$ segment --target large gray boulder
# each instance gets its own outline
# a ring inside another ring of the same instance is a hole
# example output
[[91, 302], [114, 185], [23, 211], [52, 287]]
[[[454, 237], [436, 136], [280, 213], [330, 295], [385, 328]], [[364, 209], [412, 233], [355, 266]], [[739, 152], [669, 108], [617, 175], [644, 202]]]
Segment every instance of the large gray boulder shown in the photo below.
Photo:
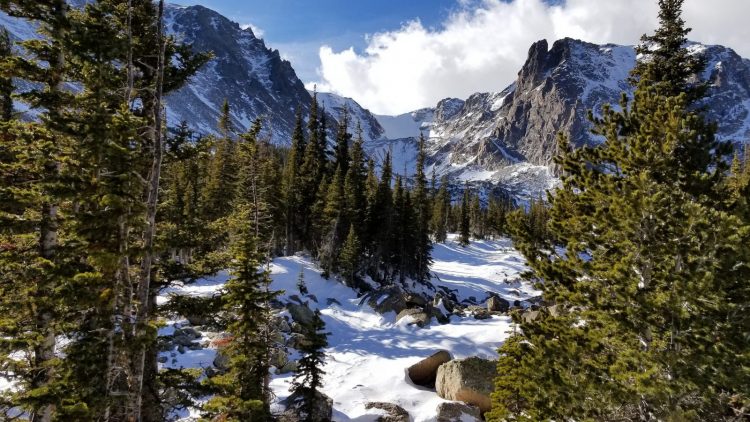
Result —
[[407, 373], [411, 381], [415, 384], [434, 389], [436, 380], [438, 368], [443, 364], [450, 361], [452, 358], [449, 352], [443, 350], [437, 352], [415, 364], [411, 366], [407, 369]]
[[421, 328], [425, 327], [430, 323], [431, 317], [425, 310], [418, 308], [412, 308], [403, 310], [397, 315], [396, 320], [398, 322], [406, 318], [410, 318], [406, 325], [416, 325]]
[[438, 368], [436, 380], [436, 389], [439, 396], [447, 400], [460, 401], [477, 406], [483, 412], [489, 411], [491, 407], [490, 395], [493, 390], [496, 371], [496, 362], [476, 357], [471, 357], [464, 359], [451, 361], [443, 364]]
[[439, 404], [437, 408], [437, 413], [436, 422], [482, 422], [481, 410], [478, 407], [458, 402], [445, 402]]
[[313, 410], [311, 417], [309, 419], [304, 409], [304, 397], [299, 393], [294, 393], [286, 399], [283, 403], [286, 407], [285, 411], [279, 416], [278, 421], [283, 422], [328, 422], [332, 421], [333, 403], [332, 399], [319, 391], [315, 390], [315, 396]]
[[506, 300], [497, 296], [490, 296], [487, 300], [486, 304], [488, 312], [507, 312], [511, 304]]
[[291, 315], [293, 320], [304, 326], [311, 324], [314, 317], [314, 313], [308, 306], [290, 303], [286, 306]]
[[407, 309], [407, 294], [399, 288], [395, 286], [380, 289], [371, 293], [368, 297], [367, 304], [380, 314], [385, 314], [391, 312], [398, 314], [405, 309]]
[[408, 412], [404, 409], [396, 404], [381, 402], [370, 402], [365, 404], [365, 409], [375, 409], [384, 410], [388, 414], [380, 416], [376, 419], [376, 422], [410, 422], [410, 417]]

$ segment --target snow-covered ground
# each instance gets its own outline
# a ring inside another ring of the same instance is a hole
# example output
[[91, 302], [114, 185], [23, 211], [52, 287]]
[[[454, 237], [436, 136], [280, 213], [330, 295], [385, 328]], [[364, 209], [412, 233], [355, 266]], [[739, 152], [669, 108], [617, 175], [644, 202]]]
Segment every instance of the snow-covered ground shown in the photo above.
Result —
[[[352, 290], [337, 281], [323, 279], [317, 266], [306, 256], [293, 256], [275, 259], [271, 265], [272, 289], [285, 291], [280, 300], [286, 303], [293, 294], [308, 300], [310, 307], [320, 309], [329, 334], [323, 392], [334, 399], [334, 421], [374, 421], [381, 413], [376, 410], [365, 410], [365, 403], [379, 401], [397, 404], [409, 412], [415, 422], [434, 420], [438, 404], [444, 401], [434, 391], [411, 384], [405, 372], [406, 368], [439, 350], [447, 350], [456, 358], [475, 356], [494, 358], [498, 347], [508, 335], [512, 325], [508, 316], [495, 316], [486, 320], [477, 320], [471, 317], [452, 316], [450, 324], [440, 325], [433, 319], [430, 325], [422, 329], [395, 321], [396, 314], [379, 315], [361, 300]], [[473, 298], [481, 305], [489, 292], [495, 292], [510, 301], [526, 299], [539, 294], [526, 283], [519, 281], [519, 273], [524, 270], [524, 260], [508, 240], [478, 241], [463, 249], [452, 236], [448, 243], [434, 245], [433, 284], [449, 288], [461, 299]], [[227, 281], [227, 274], [221, 274], [186, 287], [169, 289], [159, 300], [164, 302], [169, 294], [212, 295]], [[207, 367], [213, 360], [216, 352], [212, 349], [190, 350], [171, 358], [165, 365], [171, 367]], [[293, 374], [274, 375], [271, 385], [279, 402], [288, 396]], [[299, 294], [296, 286], [300, 271], [304, 273], [305, 285], [318, 302]], [[161, 335], [171, 334], [169, 326], [162, 329]]]

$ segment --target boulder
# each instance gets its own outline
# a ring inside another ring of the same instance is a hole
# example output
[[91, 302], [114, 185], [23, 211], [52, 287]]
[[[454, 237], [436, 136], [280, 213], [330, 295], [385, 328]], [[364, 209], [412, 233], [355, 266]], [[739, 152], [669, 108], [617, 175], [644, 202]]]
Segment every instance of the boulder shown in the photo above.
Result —
[[342, 306], [340, 302], [337, 299], [333, 298], [327, 298], [326, 300], [327, 306], [331, 306], [335, 304], [335, 305]]
[[277, 368], [276, 373], [277, 374], [279, 375], [284, 374], [295, 372], [298, 370], [298, 365], [299, 365], [297, 361], [288, 361], [283, 367]]
[[300, 305], [291, 303], [286, 306], [294, 321], [304, 326], [311, 324], [314, 317], [314, 312], [310, 308], [305, 305]]
[[396, 321], [398, 322], [405, 318], [411, 319], [407, 323], [407, 325], [416, 325], [421, 328], [422, 328], [428, 325], [432, 317], [426, 313], [423, 309], [417, 308], [412, 308], [401, 311], [397, 316]]
[[288, 362], [288, 355], [285, 349], [280, 347], [274, 347], [276, 348], [271, 348], [269, 356], [269, 361], [270, 365], [278, 369], [284, 367]]
[[286, 407], [285, 411], [279, 416], [278, 421], [283, 422], [300, 422], [304, 421], [321, 422], [328, 422], [332, 421], [333, 405], [333, 400], [324, 394], [316, 390], [312, 415], [308, 419], [308, 415], [304, 414], [304, 401], [303, 396], [299, 393], [294, 393], [286, 399], [283, 403]]
[[216, 369], [222, 372], [228, 370], [229, 366], [229, 357], [222, 350], [218, 350], [214, 359], [213, 364]]
[[477, 406], [483, 412], [489, 411], [491, 407], [490, 395], [493, 390], [496, 371], [496, 362], [476, 357], [471, 357], [460, 360], [453, 360], [443, 364], [438, 368], [436, 382], [436, 389], [439, 396], [447, 400], [460, 401]]
[[509, 302], [506, 300], [497, 296], [490, 296], [487, 300], [486, 304], [488, 312], [507, 312], [510, 306]]
[[426, 387], [434, 388], [439, 366], [444, 363], [449, 362], [452, 358], [449, 352], [442, 350], [444, 351], [439, 351], [411, 366], [407, 369], [407, 373], [411, 381], [415, 384]]
[[285, 346], [295, 349], [299, 349], [303, 346], [306, 346], [310, 344], [309, 340], [303, 335], [299, 333], [294, 333], [287, 338]]
[[406, 294], [399, 288], [395, 286], [390, 287], [377, 290], [368, 295], [367, 304], [380, 314], [385, 314], [391, 312], [398, 314], [405, 309], [407, 309]]
[[491, 318], [491, 314], [486, 307], [475, 305], [469, 305], [466, 309], [470, 315], [479, 320], [487, 319]]
[[381, 402], [370, 402], [365, 404], [365, 409], [375, 409], [384, 410], [388, 414], [380, 416], [376, 420], [376, 422], [410, 422], [410, 416], [406, 410], [396, 404]]
[[272, 317], [272, 324], [275, 328], [278, 331], [284, 333], [289, 333], [291, 332], [291, 328], [286, 318], [282, 316], [276, 316]]
[[428, 303], [426, 299], [420, 295], [412, 293], [410, 293], [405, 296], [405, 300], [407, 304], [407, 306], [412, 307], [425, 307]]
[[540, 315], [540, 311], [536, 310], [526, 310], [521, 316], [523, 322], [530, 323], [536, 320]]
[[446, 324], [450, 322], [450, 319], [445, 315], [443, 313], [440, 309], [432, 306], [428, 304], [425, 308], [425, 312], [431, 317], [435, 317], [440, 324]]
[[437, 415], [436, 422], [482, 422], [481, 410], [478, 407], [458, 402], [445, 402], [439, 404], [437, 408]]

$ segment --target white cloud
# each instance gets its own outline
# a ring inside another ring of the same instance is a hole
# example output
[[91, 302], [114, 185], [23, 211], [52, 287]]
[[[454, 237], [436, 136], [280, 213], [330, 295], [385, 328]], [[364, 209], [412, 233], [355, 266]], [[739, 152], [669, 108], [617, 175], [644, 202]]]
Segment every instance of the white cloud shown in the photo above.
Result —
[[[353, 98], [376, 113], [395, 114], [434, 105], [444, 97], [466, 97], [474, 92], [498, 91], [514, 80], [526, 57], [529, 46], [543, 37], [551, 42], [559, 38], [570, 37], [598, 43], [635, 44], [643, 33], [652, 32], [657, 24], [657, 0], [569, 0], [558, 6], [549, 6], [541, 0], [484, 0], [480, 1], [458, 0], [463, 9], [449, 17], [440, 28], [433, 30], [426, 28], [418, 21], [409, 22], [397, 30], [368, 36], [368, 45], [361, 54], [350, 48], [339, 52], [326, 45], [319, 49], [321, 64], [318, 85]], [[750, 11], [750, 0], [686, 0], [683, 17], [694, 30], [689, 37], [700, 42], [723, 44], [733, 48], [746, 57], [750, 56], [750, 27], [745, 23]]]
[[251, 29], [256, 38], [262, 38], [265, 33], [265, 31], [261, 28], [256, 26], [256, 25], [249, 23], [246, 24], [242, 24], [241, 23], [240, 28], [244, 30], [249, 28], [250, 29]]

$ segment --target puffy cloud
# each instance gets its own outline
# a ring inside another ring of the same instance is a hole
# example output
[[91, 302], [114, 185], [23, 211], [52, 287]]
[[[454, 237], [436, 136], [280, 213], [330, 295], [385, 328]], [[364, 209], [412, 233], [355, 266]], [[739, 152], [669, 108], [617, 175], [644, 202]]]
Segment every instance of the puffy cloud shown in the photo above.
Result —
[[[514, 80], [531, 44], [542, 38], [552, 41], [566, 36], [597, 43], [635, 44], [643, 33], [653, 31], [657, 24], [657, 0], [570, 0], [551, 6], [542, 0], [459, 0], [460, 10], [452, 15], [437, 29], [426, 28], [418, 21], [407, 22], [398, 30], [368, 35], [367, 47], [360, 53], [351, 48], [336, 52], [327, 45], [319, 49], [320, 62], [318, 86], [355, 99], [364, 106], [379, 114], [397, 114], [436, 104], [441, 99], [447, 97], [464, 98], [475, 92], [500, 90]], [[684, 18], [694, 29], [690, 39], [708, 43], [719, 43], [735, 48], [741, 55], [750, 56], [750, 46], [745, 42], [750, 36], [750, 27], [744, 22], [750, 11], [750, 1], [739, 0], [687, 0], [684, 7]]]
[[251, 23], [246, 23], [248, 24], [242, 24], [241, 23], [240, 28], [244, 30], [246, 29], [250, 29], [257, 38], [261, 38], [264, 36], [265, 32], [263, 29]]

